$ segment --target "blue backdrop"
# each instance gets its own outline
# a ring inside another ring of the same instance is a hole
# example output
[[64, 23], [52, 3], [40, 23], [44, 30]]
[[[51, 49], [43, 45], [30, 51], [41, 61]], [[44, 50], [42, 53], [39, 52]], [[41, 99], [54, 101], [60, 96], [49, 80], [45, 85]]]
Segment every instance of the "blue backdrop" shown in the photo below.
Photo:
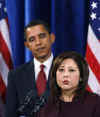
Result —
[[32, 56], [30, 52], [24, 46], [24, 40], [23, 42], [24, 34], [24, 26], [29, 23], [32, 19], [41, 19], [46, 21], [50, 24], [52, 32], [54, 32], [56, 36], [56, 40], [53, 46], [53, 53], [56, 55], [64, 51], [74, 50], [85, 56], [86, 45], [87, 33], [88, 27], [89, 9], [88, 10], [89, 5], [89, 1], [87, 0], [42, 0], [6, 0], [7, 10], [8, 14], [8, 18], [10, 27], [11, 45], [12, 45], [13, 57], [14, 66], [15, 68], [21, 64], [22, 64], [32, 59]]

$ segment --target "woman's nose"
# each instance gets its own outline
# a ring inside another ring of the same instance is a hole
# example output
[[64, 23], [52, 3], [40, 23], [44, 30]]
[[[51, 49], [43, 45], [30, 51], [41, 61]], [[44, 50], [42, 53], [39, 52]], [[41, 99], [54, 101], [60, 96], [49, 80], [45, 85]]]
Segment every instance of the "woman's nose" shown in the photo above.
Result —
[[64, 72], [64, 77], [68, 77], [69, 76], [69, 72], [67, 71]]

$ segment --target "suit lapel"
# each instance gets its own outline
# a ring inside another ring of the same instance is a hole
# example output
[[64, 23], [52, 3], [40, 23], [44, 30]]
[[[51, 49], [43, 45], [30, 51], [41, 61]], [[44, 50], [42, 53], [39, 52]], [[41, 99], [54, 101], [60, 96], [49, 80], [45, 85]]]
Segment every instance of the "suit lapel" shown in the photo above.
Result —
[[[46, 90], [44, 94], [46, 98], [48, 98], [50, 91], [50, 78], [51, 70], [53, 63], [52, 61], [52, 63], [49, 73], [47, 84], [47, 86]], [[53, 58], [53, 60], [54, 60], [54, 59]]]
[[[29, 89], [34, 91], [34, 95], [37, 95], [37, 91], [36, 87], [35, 78], [34, 65], [33, 61], [32, 60], [29, 64], [29, 66], [27, 68], [26, 73], [26, 77], [25, 75], [26, 79], [26, 82], [28, 86]], [[27, 81], [27, 79], [28, 79], [28, 80]]]

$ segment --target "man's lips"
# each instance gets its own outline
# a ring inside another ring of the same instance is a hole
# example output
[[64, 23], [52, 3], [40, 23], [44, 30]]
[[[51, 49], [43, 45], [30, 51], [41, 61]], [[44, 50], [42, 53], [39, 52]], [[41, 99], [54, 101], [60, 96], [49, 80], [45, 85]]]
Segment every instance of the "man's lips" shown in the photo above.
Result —
[[37, 51], [41, 51], [45, 49], [45, 47], [41, 47], [37, 49], [35, 50]]

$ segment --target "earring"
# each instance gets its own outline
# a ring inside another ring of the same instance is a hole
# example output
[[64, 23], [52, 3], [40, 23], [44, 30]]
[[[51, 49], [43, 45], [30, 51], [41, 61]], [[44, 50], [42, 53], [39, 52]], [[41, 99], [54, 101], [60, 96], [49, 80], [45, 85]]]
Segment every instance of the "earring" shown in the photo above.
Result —
[[79, 81], [82, 82], [82, 78], [80, 78]]

